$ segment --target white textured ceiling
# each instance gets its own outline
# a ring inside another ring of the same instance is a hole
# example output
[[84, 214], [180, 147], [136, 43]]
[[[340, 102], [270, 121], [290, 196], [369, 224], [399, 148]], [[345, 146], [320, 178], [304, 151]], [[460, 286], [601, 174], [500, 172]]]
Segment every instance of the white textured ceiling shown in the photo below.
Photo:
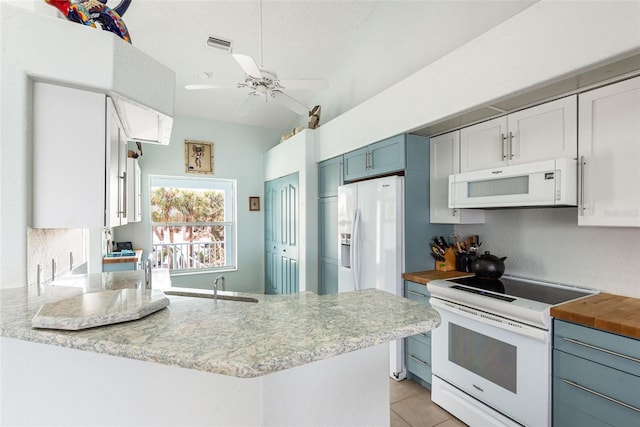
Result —
[[[310, 107], [322, 104], [322, 122], [329, 120], [376, 94], [534, 3], [530, 1], [394, 0], [263, 0], [263, 67], [276, 72], [280, 79], [325, 78], [331, 87], [321, 93], [291, 90], [286, 92]], [[234, 53], [251, 55], [260, 66], [259, 37], [259, 0], [204, 1], [134, 0], [123, 18], [130, 31], [134, 45], [176, 72], [176, 114], [286, 130], [306, 119], [275, 103], [259, 103], [243, 118], [232, 114], [249, 90], [236, 88], [194, 91], [186, 91], [183, 85], [204, 83], [235, 84], [244, 80], [244, 73], [228, 53], [204, 46], [208, 34], [232, 40]], [[211, 72], [211, 79], [206, 81], [198, 77], [199, 72]], [[109, 0], [107, 5], [114, 6], [120, 1]]]

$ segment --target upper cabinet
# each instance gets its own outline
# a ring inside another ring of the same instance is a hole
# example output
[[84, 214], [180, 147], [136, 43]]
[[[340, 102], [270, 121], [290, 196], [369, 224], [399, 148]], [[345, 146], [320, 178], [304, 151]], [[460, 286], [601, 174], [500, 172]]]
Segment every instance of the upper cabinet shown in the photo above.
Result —
[[460, 172], [464, 172], [487, 169], [509, 165], [561, 158], [577, 158], [577, 105], [576, 96], [574, 95], [523, 110], [501, 117], [464, 128], [460, 130]]
[[32, 227], [37, 228], [66, 228], [111, 227], [127, 224], [126, 205], [127, 174], [126, 170], [127, 148], [124, 130], [110, 98], [103, 94], [44, 83], [34, 82], [33, 97], [33, 206]]
[[374, 176], [381, 175], [405, 169], [406, 165], [406, 134], [401, 134], [369, 145], [349, 153], [344, 154], [344, 181], [346, 182]]
[[631, 79], [583, 93], [579, 95], [579, 151], [580, 167], [579, 194], [580, 198], [578, 224], [590, 226], [617, 226], [640, 227], [640, 77]]
[[448, 176], [460, 172], [460, 130], [430, 138], [430, 167], [429, 171], [430, 179], [430, 223], [458, 224], [471, 223], [484, 223], [484, 210], [458, 209], [448, 208]]
[[334, 158], [323, 161], [318, 164], [318, 197], [322, 198], [336, 196], [338, 195], [338, 188], [342, 183], [342, 178], [343, 156], [339, 156]]

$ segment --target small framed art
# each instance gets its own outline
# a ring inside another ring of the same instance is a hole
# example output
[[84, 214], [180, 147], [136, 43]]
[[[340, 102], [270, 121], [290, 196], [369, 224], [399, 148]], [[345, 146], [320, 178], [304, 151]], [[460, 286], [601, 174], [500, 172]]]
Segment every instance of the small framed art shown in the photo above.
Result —
[[253, 197], [249, 197], [249, 210], [252, 211], [259, 211], [260, 209], [260, 198], [256, 196], [251, 196]]

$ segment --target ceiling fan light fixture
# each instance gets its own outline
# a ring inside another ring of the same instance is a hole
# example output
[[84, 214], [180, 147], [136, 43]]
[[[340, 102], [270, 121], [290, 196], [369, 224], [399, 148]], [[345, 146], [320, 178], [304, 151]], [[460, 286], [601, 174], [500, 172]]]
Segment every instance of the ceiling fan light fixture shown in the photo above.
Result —
[[227, 40], [213, 35], [209, 35], [205, 43], [206, 46], [223, 50], [229, 53], [232, 51], [232, 46], [233, 42], [231, 40]]

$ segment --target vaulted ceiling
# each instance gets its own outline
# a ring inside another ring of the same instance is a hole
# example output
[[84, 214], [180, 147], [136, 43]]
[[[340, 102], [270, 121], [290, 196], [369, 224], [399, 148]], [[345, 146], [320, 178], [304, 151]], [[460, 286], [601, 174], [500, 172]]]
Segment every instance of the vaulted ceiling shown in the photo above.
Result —
[[[531, 5], [533, 1], [394, 0], [262, 0], [262, 64], [265, 69], [275, 71], [280, 79], [298, 79], [319, 78], [327, 80], [330, 88], [319, 92], [296, 90], [284, 91], [309, 107], [320, 104], [322, 108], [322, 121], [326, 121], [362, 102]], [[249, 91], [245, 87], [192, 91], [185, 90], [184, 85], [209, 83], [232, 85], [244, 81], [244, 72], [228, 52], [206, 46], [207, 37], [211, 35], [232, 41], [232, 52], [252, 56], [260, 66], [260, 0], [225, 1], [221, 0], [189, 1], [134, 0], [123, 18], [131, 33], [134, 45], [176, 72], [176, 114], [286, 130], [301, 121], [305, 124], [307, 119], [274, 102], [255, 102], [246, 116], [235, 116], [234, 111]], [[207, 73], [209, 78], [203, 79], [200, 73]]]
[[[186, 91], [184, 85], [209, 83], [232, 86], [244, 80], [244, 72], [229, 52], [205, 46], [209, 35], [232, 41], [232, 53], [252, 56], [260, 67], [259, 39], [262, 35], [262, 67], [276, 73], [280, 79], [299, 79], [320, 78], [327, 81], [329, 88], [318, 92], [291, 89], [284, 92], [307, 106], [321, 105], [324, 122], [350, 109], [531, 5], [534, 1], [512, 0], [416, 0], [262, 0], [262, 20], [260, 20], [260, 0], [203, 0], [199, 1], [169, 0], [133, 0], [123, 18], [131, 34], [133, 45], [176, 72], [176, 114], [285, 130], [308, 119], [272, 101], [255, 102], [246, 116], [238, 116], [233, 113], [250, 90], [246, 88], [231, 87], [220, 89]], [[109, 0], [107, 4], [114, 8], [120, 0]]]

